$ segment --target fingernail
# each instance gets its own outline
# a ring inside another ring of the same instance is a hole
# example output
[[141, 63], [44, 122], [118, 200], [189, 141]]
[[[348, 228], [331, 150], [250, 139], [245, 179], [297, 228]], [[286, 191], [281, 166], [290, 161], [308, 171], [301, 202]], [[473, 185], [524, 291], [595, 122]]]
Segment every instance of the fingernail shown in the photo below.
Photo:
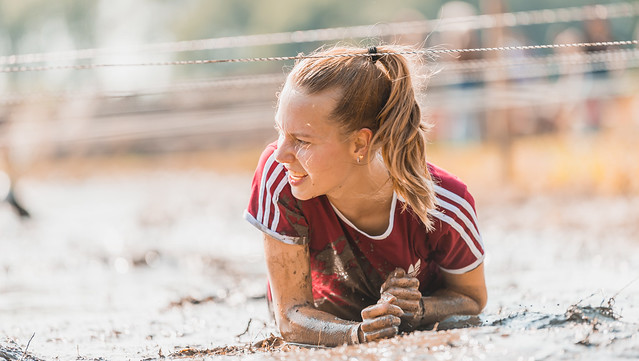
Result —
[[384, 302], [391, 303], [397, 300], [397, 298], [391, 294], [387, 292], [383, 292], [380, 298], [381, 303], [382, 302]]

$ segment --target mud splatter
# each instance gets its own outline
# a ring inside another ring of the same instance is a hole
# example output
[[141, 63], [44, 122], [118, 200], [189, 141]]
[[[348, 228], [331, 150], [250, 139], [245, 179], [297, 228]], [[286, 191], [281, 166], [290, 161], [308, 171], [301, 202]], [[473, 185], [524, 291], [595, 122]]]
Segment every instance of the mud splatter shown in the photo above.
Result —
[[6, 339], [6, 340], [0, 343], [0, 359], [8, 361], [43, 361], [43, 360], [30, 354], [28, 351], [29, 344], [22, 349], [15, 341], [10, 339]]
[[280, 337], [271, 334], [268, 338], [261, 340], [257, 342], [244, 345], [225, 346], [217, 347], [210, 349], [200, 349], [188, 347], [171, 354], [170, 357], [176, 357], [180, 358], [191, 357], [197, 357], [214, 355], [233, 356], [237, 356], [258, 353], [264, 353], [283, 352], [290, 351], [297, 347], [287, 343]]
[[196, 298], [192, 296], [186, 296], [180, 299], [181, 300], [171, 302], [166, 308], [167, 309], [177, 307], [182, 307], [187, 304], [196, 305], [209, 302], [216, 302], [220, 300], [218, 297], [213, 296], [209, 296], [202, 298]]

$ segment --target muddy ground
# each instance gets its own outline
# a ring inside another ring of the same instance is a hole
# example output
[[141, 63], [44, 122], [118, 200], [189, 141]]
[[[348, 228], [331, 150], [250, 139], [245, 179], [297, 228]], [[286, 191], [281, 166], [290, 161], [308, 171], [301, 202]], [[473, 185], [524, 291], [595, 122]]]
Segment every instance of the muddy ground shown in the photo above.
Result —
[[226, 359], [345, 360], [639, 360], [639, 196], [541, 195], [478, 195], [479, 222], [488, 253], [486, 267], [490, 301], [481, 317], [459, 318], [440, 323], [436, 330], [419, 332], [372, 344], [324, 349], [281, 344], [265, 303], [265, 273], [259, 233], [242, 219], [251, 177], [250, 173], [221, 175], [206, 171], [143, 171], [123, 174], [104, 174], [86, 178], [40, 177], [22, 179], [18, 190], [34, 218], [21, 222], [6, 204], [0, 204], [0, 360], [94, 360]]

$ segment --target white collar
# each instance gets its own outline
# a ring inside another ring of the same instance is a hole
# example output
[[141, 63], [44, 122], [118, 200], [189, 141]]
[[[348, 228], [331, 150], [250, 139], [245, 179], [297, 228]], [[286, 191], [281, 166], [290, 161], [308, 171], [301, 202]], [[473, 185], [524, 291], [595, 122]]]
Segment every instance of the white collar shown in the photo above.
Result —
[[395, 192], [393, 192], [393, 196], [391, 206], [389, 217], [389, 223], [388, 227], [385, 232], [380, 235], [376, 236], [370, 235], [365, 232], [361, 230], [357, 227], [349, 220], [328, 200], [332, 207], [339, 218], [349, 226], [365, 236], [371, 239], [378, 240], [382, 240], [387, 238], [390, 234], [392, 232], [394, 221], [395, 212], [397, 200], [397, 196]]

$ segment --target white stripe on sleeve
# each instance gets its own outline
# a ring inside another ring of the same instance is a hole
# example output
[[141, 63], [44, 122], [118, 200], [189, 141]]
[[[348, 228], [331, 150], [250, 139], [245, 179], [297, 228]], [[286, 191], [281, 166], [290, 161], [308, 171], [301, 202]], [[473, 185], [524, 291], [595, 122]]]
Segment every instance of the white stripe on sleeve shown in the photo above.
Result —
[[277, 227], [279, 222], [280, 214], [280, 212], [278, 204], [279, 196], [281, 192], [281, 191], [287, 183], [288, 182], [287, 177], [284, 177], [280, 182], [275, 190], [273, 197], [273, 205], [275, 210], [272, 224], [270, 228], [273, 231], [277, 231]]
[[306, 237], [294, 237], [282, 235], [275, 232], [266, 227], [256, 219], [246, 210], [244, 213], [244, 218], [261, 231], [270, 236], [283, 242], [287, 244], [306, 244]]
[[[467, 200], [460, 196], [438, 185], [434, 184], [434, 189], [436, 193], [446, 197], [454, 201], [465, 209], [472, 218], [473, 223], [476, 225], [474, 228], [478, 227], [479, 223], [477, 219], [476, 214], [473, 208], [468, 202]], [[480, 233], [478, 231], [478, 235], [477, 239], [483, 248], [483, 240]], [[473, 226], [468, 228], [473, 229]]]
[[282, 164], [278, 164], [271, 175], [266, 183], [266, 189], [265, 206], [264, 215], [262, 221], [263, 225], [268, 225], [271, 206], [272, 202], [272, 198], [271, 189], [277, 178], [284, 168]]
[[461, 219], [468, 229], [472, 232], [473, 236], [477, 239], [482, 247], [483, 249], [482, 239], [480, 234], [477, 228], [459, 208], [454, 205], [443, 200], [439, 198], [436, 198], [436, 203], [443, 208], [452, 212], [460, 219]]
[[466, 243], [473, 254], [477, 259], [481, 259], [483, 256], [476, 246], [473, 241], [466, 232], [463, 227], [458, 224], [454, 219], [447, 215], [446, 215], [439, 211], [433, 210], [430, 214], [439, 219], [447, 223], [458, 232]]
[[483, 257], [476, 260], [476, 261], [469, 265], [463, 268], [459, 269], [451, 270], [453, 269], [448, 269], [441, 267], [439, 268], [442, 270], [448, 273], [455, 274], [463, 274], [475, 269], [476, 268], [483, 262]]
[[275, 160], [275, 153], [273, 153], [268, 159], [263, 169], [261, 179], [259, 192], [258, 207], [258, 212], [256, 217], [257, 221], [262, 219], [263, 209], [263, 202], [265, 186], [266, 181], [268, 177], [268, 172], [271, 166]]

